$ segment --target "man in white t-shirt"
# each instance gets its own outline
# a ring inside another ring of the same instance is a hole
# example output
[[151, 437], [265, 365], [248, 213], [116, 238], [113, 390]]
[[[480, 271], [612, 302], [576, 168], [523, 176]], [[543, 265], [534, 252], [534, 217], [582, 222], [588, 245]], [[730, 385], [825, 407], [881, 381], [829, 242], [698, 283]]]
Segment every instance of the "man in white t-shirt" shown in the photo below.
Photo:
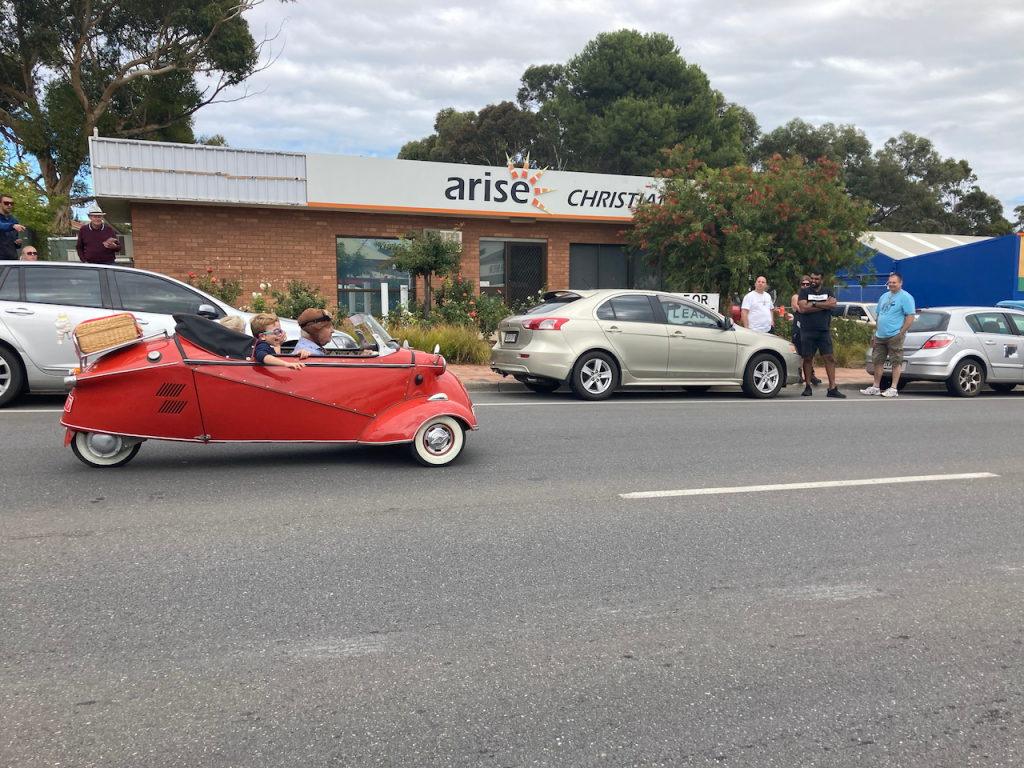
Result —
[[741, 310], [741, 321], [743, 326], [752, 330], [767, 333], [772, 331], [774, 323], [773, 302], [771, 296], [765, 292], [767, 282], [765, 276], [759, 276], [755, 282], [755, 289], [747, 294], [742, 301]]

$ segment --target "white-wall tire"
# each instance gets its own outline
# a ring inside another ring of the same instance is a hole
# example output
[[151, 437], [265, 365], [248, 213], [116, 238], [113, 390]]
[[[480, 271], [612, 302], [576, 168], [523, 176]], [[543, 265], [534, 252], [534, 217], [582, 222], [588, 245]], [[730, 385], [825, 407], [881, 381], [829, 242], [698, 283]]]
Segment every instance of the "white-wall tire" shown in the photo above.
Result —
[[132, 460], [141, 448], [141, 441], [124, 438], [116, 436], [85, 432], [77, 432], [71, 443], [72, 450], [76, 457], [89, 466], [97, 468], [106, 468], [122, 466]]
[[464, 432], [460, 423], [450, 416], [435, 416], [424, 423], [417, 431], [411, 446], [412, 455], [423, 465], [432, 467], [447, 465], [456, 459], [461, 452], [465, 441]]

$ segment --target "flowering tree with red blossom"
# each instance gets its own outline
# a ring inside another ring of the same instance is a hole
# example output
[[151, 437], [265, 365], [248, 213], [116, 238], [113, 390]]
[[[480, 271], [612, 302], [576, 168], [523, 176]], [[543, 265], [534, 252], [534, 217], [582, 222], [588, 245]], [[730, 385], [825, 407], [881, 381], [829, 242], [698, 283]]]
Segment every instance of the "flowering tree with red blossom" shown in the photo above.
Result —
[[633, 227], [625, 233], [628, 244], [644, 251], [648, 267], [661, 271], [668, 290], [715, 292], [722, 294], [721, 309], [727, 315], [732, 295], [750, 290], [756, 277], [763, 274], [779, 296], [790, 296], [800, 277], [813, 269], [821, 269], [829, 280], [842, 270], [848, 277], [863, 273], [867, 255], [857, 238], [866, 230], [870, 208], [846, 195], [840, 176], [840, 166], [823, 158], [815, 165], [804, 165], [800, 157], [783, 158], [776, 154], [759, 172], [745, 166], [711, 169], [695, 158], [691, 150], [678, 147], [667, 152], [666, 168], [653, 174], [662, 180], [662, 196], [659, 202], [642, 201], [636, 208]]

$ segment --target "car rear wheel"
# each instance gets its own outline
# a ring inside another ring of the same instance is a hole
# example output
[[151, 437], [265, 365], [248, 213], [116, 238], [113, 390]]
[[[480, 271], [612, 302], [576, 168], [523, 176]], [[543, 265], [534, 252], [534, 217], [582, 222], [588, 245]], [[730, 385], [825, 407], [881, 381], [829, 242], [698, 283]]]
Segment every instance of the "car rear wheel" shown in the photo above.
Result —
[[106, 468], [122, 466], [132, 460], [141, 448], [141, 441], [134, 441], [118, 436], [99, 433], [77, 432], [71, 443], [72, 450], [76, 457], [89, 466], [97, 468]]
[[24, 380], [24, 370], [16, 355], [6, 347], [0, 344], [0, 407], [6, 406], [20, 394]]
[[1008, 393], [1014, 390], [1017, 384], [1011, 383], [991, 383], [990, 381], [989, 385], [995, 392], [1003, 394]]
[[784, 379], [782, 366], [778, 359], [769, 353], [761, 353], [754, 356], [748, 364], [744, 376], [742, 388], [747, 396], [755, 398], [770, 398], [776, 396], [784, 383]]
[[430, 419], [419, 428], [411, 445], [412, 454], [417, 461], [425, 466], [433, 467], [446, 465], [456, 460], [464, 445], [464, 433], [460, 424], [451, 416], [437, 416]]
[[618, 372], [615, 362], [606, 354], [602, 352], [590, 352], [581, 356], [577, 361], [574, 367], [571, 378], [571, 389], [578, 398], [592, 401], [603, 400], [611, 396], [617, 386], [618, 378]]
[[517, 379], [533, 392], [542, 393], [550, 393], [556, 391], [562, 383], [556, 380], [535, 378], [531, 380], [525, 377]]
[[984, 370], [980, 362], [971, 357], [960, 362], [954, 369], [951, 375], [946, 381], [947, 390], [953, 395], [961, 397], [973, 397], [979, 394], [985, 382], [985, 375]]

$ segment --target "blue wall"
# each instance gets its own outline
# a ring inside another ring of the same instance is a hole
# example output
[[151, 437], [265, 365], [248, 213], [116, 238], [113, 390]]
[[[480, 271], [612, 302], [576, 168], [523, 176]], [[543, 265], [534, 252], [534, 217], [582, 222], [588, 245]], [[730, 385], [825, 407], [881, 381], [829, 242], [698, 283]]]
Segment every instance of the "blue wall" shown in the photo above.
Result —
[[895, 271], [902, 275], [905, 289], [913, 295], [918, 308], [965, 305], [992, 306], [1000, 300], [1024, 298], [1024, 291], [1019, 290], [1018, 261], [1021, 256], [1022, 238], [1014, 234], [907, 258], [897, 261], [880, 252], [869, 262], [876, 270], [878, 284], [861, 288], [855, 279], [846, 278], [850, 286], [838, 292], [838, 299], [849, 301], [875, 301], [886, 290], [883, 284], [890, 272]]

